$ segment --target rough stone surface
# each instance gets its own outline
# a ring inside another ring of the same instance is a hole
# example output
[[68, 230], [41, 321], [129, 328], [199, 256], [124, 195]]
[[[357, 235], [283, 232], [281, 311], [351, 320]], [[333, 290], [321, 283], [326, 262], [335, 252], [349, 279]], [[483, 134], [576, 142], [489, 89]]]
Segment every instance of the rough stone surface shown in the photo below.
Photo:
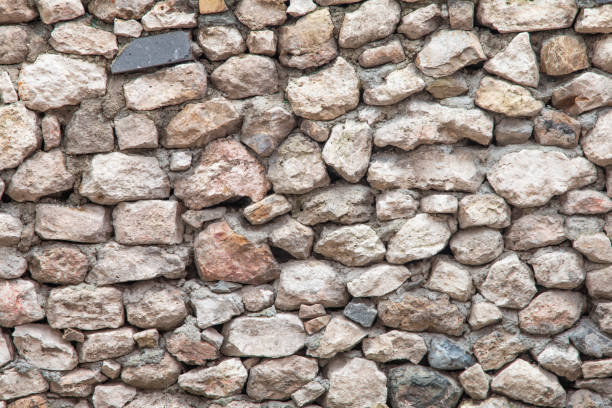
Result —
[[39, 204], [36, 208], [36, 218], [35, 231], [42, 239], [51, 239], [87, 243], [96, 243], [103, 242], [109, 239], [112, 231], [111, 220], [111, 216], [107, 209], [101, 206], [93, 205], [86, 205], [79, 207], [66, 207], [54, 204]]
[[480, 289], [483, 296], [500, 307], [519, 309], [525, 308], [537, 292], [532, 272], [528, 266], [522, 262], [515, 254], [511, 254], [492, 264], [489, 268], [487, 276]]
[[564, 75], [590, 67], [589, 65], [586, 46], [580, 37], [568, 35], [560, 35], [548, 39], [543, 43], [540, 53], [541, 66], [544, 73], [555, 76]]
[[319, 239], [315, 244], [313, 251], [348, 266], [362, 266], [381, 261], [385, 255], [385, 247], [376, 232], [369, 226], [362, 224], [347, 226], [330, 229], [324, 229]]
[[218, 398], [227, 397], [239, 393], [247, 379], [247, 371], [239, 359], [229, 359], [223, 361], [214, 367], [206, 368], [198, 368], [189, 371], [181, 375], [178, 380], [178, 384], [180, 388], [192, 394], [199, 395], [209, 398]]
[[35, 113], [26, 109], [23, 104], [15, 104], [1, 107], [0, 108], [0, 118], [2, 118], [2, 122], [0, 126], [0, 146], [3, 148], [0, 151], [0, 169], [15, 168], [28, 156], [40, 147], [41, 137], [41, 133]]
[[406, 262], [430, 257], [441, 251], [447, 244], [451, 235], [451, 231], [448, 220], [427, 214], [419, 214], [408, 220], [390, 240], [388, 246], [388, 251], [386, 257], [389, 262], [397, 264], [407, 263]]
[[474, 99], [475, 104], [484, 109], [503, 114], [510, 117], [535, 116], [542, 110], [544, 104], [533, 97], [529, 90], [518, 85], [514, 85], [504, 81], [487, 76], [482, 79]]
[[361, 5], [357, 10], [345, 14], [339, 34], [338, 41], [340, 46], [344, 48], [357, 48], [369, 42], [386, 37], [393, 32], [400, 19], [400, 8], [398, 3], [393, 0], [368, 0]]
[[343, 124], [336, 125], [332, 128], [330, 136], [322, 150], [322, 157], [326, 164], [333, 168], [342, 178], [352, 183], [358, 182], [366, 173], [369, 162], [372, 145], [372, 130], [367, 124], [354, 121], [348, 121]]
[[187, 308], [179, 290], [173, 286], [167, 284], [150, 282], [135, 283], [123, 293], [123, 304], [124, 304], [128, 322], [133, 325], [140, 328], [156, 328], [162, 330], [168, 330], [179, 326], [183, 321], [187, 314]]
[[[351, 358], [347, 359], [335, 359], [326, 367], [327, 375], [330, 382], [329, 389], [324, 398], [323, 405], [332, 408], [337, 408], [349, 406], [358, 407], [370, 407], [385, 403], [387, 399], [387, 388], [386, 386], [387, 378], [383, 372], [379, 370], [375, 363], [361, 358]], [[357, 389], [367, 389], [368, 393], [359, 393], [353, 392]]]
[[101, 55], [110, 59], [115, 55], [118, 49], [116, 39], [114, 35], [106, 31], [97, 29], [78, 22], [67, 22], [56, 26], [51, 35], [49, 42], [54, 49], [64, 53], [80, 55]]
[[463, 264], [470, 265], [481, 265], [492, 261], [499, 257], [503, 251], [504, 247], [502, 235], [499, 231], [485, 227], [475, 227], [462, 230], [454, 234], [450, 241], [450, 248], [456, 260]]
[[407, 364], [391, 369], [388, 374], [389, 391], [391, 404], [391, 408], [399, 408], [408, 404], [417, 407], [422, 407], [435, 406], [443, 408], [450, 408], [456, 406], [462, 394], [462, 390], [458, 383], [450, 377], [444, 375], [437, 371], [430, 368], [411, 364]]
[[495, 29], [502, 33], [512, 32], [531, 31], [550, 30], [564, 28], [571, 26], [578, 9], [574, 1], [569, 0], [535, 1], [527, 4], [515, 2], [506, 2], [502, 0], [486, 0], [479, 3], [477, 9], [477, 17], [481, 24]]
[[435, 33], [430, 37], [428, 42], [418, 54], [415, 62], [417, 66], [424, 74], [437, 78], [450, 75], [462, 68], [479, 62], [485, 59], [485, 56], [477, 36], [471, 32], [459, 30], [442, 30]]
[[213, 71], [210, 78], [212, 83], [230, 99], [240, 99], [253, 96], [270, 94], [276, 92], [278, 88], [278, 75], [276, 67], [273, 60], [267, 57], [246, 54], [232, 57]]
[[318, 371], [318, 366], [316, 360], [299, 356], [292, 356], [283, 358], [264, 361], [251, 369], [249, 373], [249, 379], [247, 384], [246, 393], [252, 398], [256, 400], [273, 399], [281, 400], [289, 398], [293, 393], [314, 379]]
[[504, 50], [496, 55], [485, 63], [484, 70], [521, 85], [532, 87], [537, 87], [539, 82], [539, 71], [535, 54], [532, 49], [530, 41], [530, 37], [528, 33], [517, 34]]

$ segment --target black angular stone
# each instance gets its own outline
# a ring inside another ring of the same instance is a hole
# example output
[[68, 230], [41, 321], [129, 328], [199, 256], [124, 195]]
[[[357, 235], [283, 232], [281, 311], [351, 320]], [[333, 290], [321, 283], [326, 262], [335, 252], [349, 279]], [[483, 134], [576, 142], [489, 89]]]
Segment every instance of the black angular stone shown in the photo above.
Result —
[[134, 39], [113, 62], [111, 66], [111, 73], [115, 74], [133, 72], [153, 67], [157, 67], [182, 62], [194, 60], [191, 49], [189, 33], [182, 31], [175, 31], [168, 33]]

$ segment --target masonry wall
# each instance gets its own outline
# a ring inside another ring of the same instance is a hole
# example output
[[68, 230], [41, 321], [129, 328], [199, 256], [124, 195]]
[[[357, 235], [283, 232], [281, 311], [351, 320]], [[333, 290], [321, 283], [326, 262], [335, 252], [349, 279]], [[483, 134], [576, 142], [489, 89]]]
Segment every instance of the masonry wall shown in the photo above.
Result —
[[198, 407], [259, 408], [477, 408], [559, 407], [606, 408], [612, 407], [612, 172], [612, 22], [610, 0], [452, 0], [446, 1], [348, 0], [206, 0], [181, 2], [173, 0], [0, 0], [0, 408], [177, 408]]

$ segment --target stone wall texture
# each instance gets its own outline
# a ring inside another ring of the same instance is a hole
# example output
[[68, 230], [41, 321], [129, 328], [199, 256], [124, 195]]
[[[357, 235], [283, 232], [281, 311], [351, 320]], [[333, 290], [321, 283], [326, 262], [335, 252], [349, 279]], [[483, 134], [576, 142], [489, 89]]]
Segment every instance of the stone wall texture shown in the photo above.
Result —
[[0, 0], [0, 408], [526, 408], [531, 407], [612, 408], [612, 0]]

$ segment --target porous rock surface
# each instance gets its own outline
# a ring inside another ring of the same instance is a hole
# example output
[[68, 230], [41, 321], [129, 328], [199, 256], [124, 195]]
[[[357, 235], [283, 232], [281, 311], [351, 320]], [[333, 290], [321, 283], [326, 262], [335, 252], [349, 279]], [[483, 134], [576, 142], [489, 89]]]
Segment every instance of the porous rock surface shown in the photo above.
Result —
[[[0, 0], [0, 408], [612, 408], [612, 1], [605, 0]], [[118, 61], [131, 71], [117, 70]]]

